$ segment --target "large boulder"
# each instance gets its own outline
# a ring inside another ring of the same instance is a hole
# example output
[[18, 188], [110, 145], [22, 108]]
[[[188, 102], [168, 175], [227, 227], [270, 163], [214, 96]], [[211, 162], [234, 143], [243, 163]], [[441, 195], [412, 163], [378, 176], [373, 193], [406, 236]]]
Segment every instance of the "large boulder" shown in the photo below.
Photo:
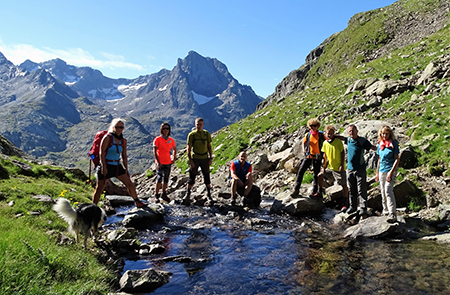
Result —
[[375, 95], [384, 98], [388, 97], [396, 93], [403, 92], [407, 90], [411, 87], [408, 81], [406, 80], [380, 80], [367, 87], [366, 90], [365, 94], [368, 96]]
[[155, 205], [155, 209], [149, 207], [143, 208], [134, 208], [127, 213], [122, 222], [123, 226], [128, 227], [132, 227], [138, 229], [149, 228], [155, 223], [163, 219], [164, 213], [164, 207], [160, 204], [157, 205]]
[[323, 198], [318, 198], [304, 197], [300, 195], [298, 197], [294, 198], [290, 196], [290, 191], [285, 191], [278, 194], [275, 199], [270, 210], [271, 214], [272, 213], [278, 214], [285, 213], [295, 216], [303, 216], [320, 214], [324, 208]]
[[124, 273], [119, 282], [121, 291], [135, 293], [148, 293], [153, 291], [169, 282], [170, 277], [172, 273], [164, 271], [158, 271], [151, 268], [150, 269], [136, 270], [129, 270]]
[[412, 199], [414, 199], [419, 202], [420, 201], [421, 203], [415, 205], [426, 205], [426, 199], [422, 197], [422, 191], [410, 180], [407, 179], [400, 182], [394, 186], [394, 193], [396, 200], [397, 207], [408, 207]]
[[412, 147], [406, 147], [400, 151], [400, 161], [399, 166], [403, 168], [408, 169], [414, 168], [418, 166], [418, 158], [417, 154], [413, 149]]
[[377, 216], [373, 216], [365, 219], [360, 220], [358, 224], [350, 227], [344, 232], [344, 237], [351, 238], [355, 239], [359, 237], [372, 238], [383, 238], [390, 237], [396, 234], [399, 227], [399, 223], [388, 223], [387, 221], [388, 217], [384, 216], [379, 217]]

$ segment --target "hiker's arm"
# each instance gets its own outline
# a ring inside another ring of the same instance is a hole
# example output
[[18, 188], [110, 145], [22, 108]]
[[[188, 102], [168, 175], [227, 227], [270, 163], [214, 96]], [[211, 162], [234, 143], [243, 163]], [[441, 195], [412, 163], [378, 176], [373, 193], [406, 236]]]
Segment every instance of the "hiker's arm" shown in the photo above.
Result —
[[233, 180], [238, 182], [242, 187], [243, 185], [243, 183], [237, 175], [235, 170], [231, 168], [230, 169], [230, 175]]
[[380, 157], [378, 157], [377, 167], [376, 172], [375, 181], [379, 181], [379, 171], [380, 161]]
[[212, 163], [213, 155], [211, 142], [208, 142], [207, 144], [209, 155], [210, 156], [209, 159], [209, 165], [213, 164]]
[[322, 172], [323, 174], [326, 170], [328, 160], [327, 158], [327, 154], [325, 153], [323, 153], [323, 161], [324, 159], [323, 165]]
[[159, 158], [157, 154], [157, 146], [153, 146], [153, 152], [157, 166], [156, 169], [159, 169], [161, 164]]
[[188, 144], [187, 147], [187, 153], [188, 155], [190, 168], [194, 168], [194, 165], [191, 153], [192, 146], [190, 145], [192, 144]]
[[108, 174], [107, 173], [107, 169], [106, 156], [108, 147], [110, 143], [110, 136], [104, 136], [101, 142], [100, 148], [99, 155], [101, 166], [101, 173], [104, 175]]
[[177, 157], [177, 150], [175, 144], [173, 147], [172, 163], [172, 164], [176, 161]]
[[393, 176], [399, 164], [400, 159], [399, 154], [395, 154], [394, 157], [395, 160], [392, 168], [389, 172], [387, 176], [387, 180], [389, 183], [392, 179], [392, 175]]
[[123, 140], [123, 144], [122, 157], [123, 164], [125, 169], [128, 175], [128, 170], [127, 153], [127, 141], [124, 137], [122, 140]]

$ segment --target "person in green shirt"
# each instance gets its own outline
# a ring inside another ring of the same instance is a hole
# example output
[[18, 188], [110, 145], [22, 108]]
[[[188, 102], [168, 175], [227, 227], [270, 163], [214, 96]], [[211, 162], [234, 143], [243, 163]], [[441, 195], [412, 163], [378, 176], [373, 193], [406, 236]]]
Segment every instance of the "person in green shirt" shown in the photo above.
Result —
[[195, 178], [198, 172], [198, 168], [200, 167], [202, 172], [204, 181], [207, 191], [208, 200], [212, 203], [211, 190], [210, 172], [209, 168], [212, 163], [212, 158], [213, 158], [211, 142], [212, 142], [211, 136], [209, 132], [203, 129], [204, 123], [203, 118], [197, 118], [195, 121], [195, 130], [194, 130], [188, 134], [187, 143], [187, 152], [189, 160], [189, 178], [187, 188], [187, 192], [182, 203], [186, 205], [190, 204], [191, 189], [195, 182]]
[[337, 184], [341, 185], [343, 189], [343, 193], [344, 201], [343, 207], [340, 211], [345, 211], [349, 193], [347, 183], [346, 171], [345, 162], [345, 155], [344, 146], [341, 140], [335, 137], [335, 133], [336, 131], [333, 125], [327, 125], [324, 130], [324, 134], [326, 138], [321, 150], [324, 154], [324, 165], [320, 174], [320, 183], [323, 184], [323, 175], [328, 167], [332, 174]]

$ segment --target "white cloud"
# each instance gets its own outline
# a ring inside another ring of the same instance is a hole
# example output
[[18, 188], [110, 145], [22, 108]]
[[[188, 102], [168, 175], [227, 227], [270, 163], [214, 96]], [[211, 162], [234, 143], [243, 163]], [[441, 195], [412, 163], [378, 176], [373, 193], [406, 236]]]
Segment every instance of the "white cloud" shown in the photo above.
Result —
[[20, 44], [6, 45], [0, 39], [0, 51], [10, 61], [17, 65], [28, 59], [36, 63], [47, 61], [52, 59], [59, 58], [67, 62], [68, 64], [78, 66], [87, 66], [99, 69], [128, 69], [140, 71], [144, 70], [143, 66], [125, 61], [123, 56], [102, 52], [100, 53], [105, 59], [97, 59], [89, 52], [80, 48], [59, 49], [49, 48], [50, 47], [37, 48], [32, 45], [26, 44]]

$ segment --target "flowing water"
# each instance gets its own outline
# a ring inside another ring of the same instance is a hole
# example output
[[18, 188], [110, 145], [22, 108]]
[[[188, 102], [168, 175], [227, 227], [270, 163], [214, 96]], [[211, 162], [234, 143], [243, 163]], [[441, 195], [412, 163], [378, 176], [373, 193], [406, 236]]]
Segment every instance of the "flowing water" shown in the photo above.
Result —
[[[269, 214], [270, 203], [262, 203], [263, 209], [235, 212], [217, 208], [187, 207], [175, 205], [166, 206], [167, 213], [163, 222], [148, 230], [140, 232], [139, 240], [143, 242], [162, 242], [166, 250], [163, 254], [125, 258], [124, 272], [128, 270], [152, 268], [172, 272], [169, 283], [148, 294], [450, 294], [450, 246], [430, 241], [370, 240], [348, 240], [342, 238], [343, 229], [334, 225], [329, 221], [336, 212], [329, 211], [319, 218], [296, 218]], [[108, 223], [115, 223], [121, 219], [115, 216], [108, 219]]]

